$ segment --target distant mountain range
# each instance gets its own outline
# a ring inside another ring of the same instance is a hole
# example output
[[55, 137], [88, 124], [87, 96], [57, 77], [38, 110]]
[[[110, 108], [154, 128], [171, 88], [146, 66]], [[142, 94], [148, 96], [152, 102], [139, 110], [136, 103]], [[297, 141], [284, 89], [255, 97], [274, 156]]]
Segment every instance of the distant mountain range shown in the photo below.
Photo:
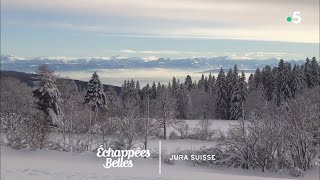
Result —
[[[125, 58], [117, 57], [110, 57], [106, 58], [104, 57], [82, 58], [68, 58], [64, 57], [50, 58], [33, 58], [29, 59], [17, 57], [10, 55], [1, 55], [1, 70], [11, 70], [16, 71], [33, 72], [38, 65], [42, 64], [46, 64], [52, 69], [60, 71], [79, 71], [101, 69], [130, 69], [153, 68], [180, 69], [187, 69], [207, 71], [220, 69], [221, 67], [225, 69], [233, 68], [235, 64], [242, 70], [252, 70], [258, 67], [262, 68], [267, 65], [276, 66], [279, 60], [274, 58], [261, 60], [257, 59], [244, 60], [242, 59], [232, 59], [226, 56], [205, 58], [206, 57], [195, 58], [175, 59], [165, 58], [161, 58], [151, 61], [146, 61], [138, 57]], [[304, 60], [289, 60], [293, 64], [302, 64]]]

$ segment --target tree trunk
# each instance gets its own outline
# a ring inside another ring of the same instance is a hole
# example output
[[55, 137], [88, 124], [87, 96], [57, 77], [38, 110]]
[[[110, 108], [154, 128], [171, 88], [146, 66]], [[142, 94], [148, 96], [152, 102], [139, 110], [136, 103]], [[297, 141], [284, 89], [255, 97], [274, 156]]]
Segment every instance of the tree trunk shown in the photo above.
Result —
[[148, 136], [148, 132], [146, 131], [145, 135], [145, 139], [144, 144], [145, 150], [147, 150], [147, 142]]
[[[90, 142], [90, 152], [92, 150], [93, 140], [93, 134], [91, 128], [90, 129], [90, 137], [91, 135]], [[95, 111], [95, 117], [93, 122], [92, 120], [92, 124], [91, 127], [95, 124], [97, 117], [98, 109], [96, 106]]]
[[166, 135], [167, 137], [166, 132], [166, 118], [163, 119], [163, 124], [164, 136], [164, 140], [166, 140]]
[[102, 141], [104, 149], [108, 149], [106, 148], [105, 137], [105, 122], [103, 122], [103, 126], [102, 135]]
[[90, 109], [89, 116], [89, 130], [88, 128], [89, 134], [89, 141], [87, 146], [87, 150], [91, 150], [91, 143], [92, 139], [91, 130], [92, 122], [91, 111]]

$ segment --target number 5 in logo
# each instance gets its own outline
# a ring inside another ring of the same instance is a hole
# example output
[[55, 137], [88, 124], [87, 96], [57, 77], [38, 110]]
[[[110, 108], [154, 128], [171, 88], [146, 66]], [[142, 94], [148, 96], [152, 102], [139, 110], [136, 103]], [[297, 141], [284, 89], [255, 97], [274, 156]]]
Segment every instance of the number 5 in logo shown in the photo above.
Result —
[[292, 17], [293, 21], [291, 21], [295, 24], [299, 24], [301, 21], [302, 20], [300, 15], [300, 11], [295, 11], [294, 13], [293, 11], [293, 16]]

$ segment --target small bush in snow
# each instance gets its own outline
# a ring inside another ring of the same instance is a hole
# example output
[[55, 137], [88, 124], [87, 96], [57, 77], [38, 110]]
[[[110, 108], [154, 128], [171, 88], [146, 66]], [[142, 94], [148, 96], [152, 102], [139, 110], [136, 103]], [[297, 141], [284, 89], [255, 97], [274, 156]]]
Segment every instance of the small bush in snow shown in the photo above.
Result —
[[179, 137], [176, 132], [172, 131], [169, 136], [170, 139], [178, 139]]
[[127, 148], [127, 144], [125, 139], [121, 137], [114, 140], [114, 141], [110, 143], [110, 148], [114, 149], [115, 150], [123, 150]]
[[27, 132], [26, 129], [26, 118], [21, 115], [20, 115], [13, 113], [11, 114], [6, 114], [8, 115], [1, 114], [1, 132], [4, 133], [6, 142], [5, 144], [15, 149], [19, 149], [25, 147], [26, 147]]
[[163, 156], [162, 161], [164, 163], [172, 165], [174, 164], [174, 160], [170, 160], [170, 156], [166, 155], [167, 156]]
[[27, 141], [31, 149], [40, 149], [44, 147], [47, 139], [49, 126], [48, 122], [47, 117], [43, 112], [38, 111], [36, 112], [35, 112], [27, 122], [27, 126], [26, 127], [28, 131], [28, 136]]
[[11, 147], [15, 149], [25, 148], [28, 147], [35, 150], [36, 149], [42, 148], [45, 146], [45, 142], [47, 137], [48, 127], [48, 122], [44, 114], [39, 111], [34, 111], [29, 116], [25, 116], [18, 114], [13, 113], [6, 116], [2, 114], [1, 120], [2, 128], [2, 132], [4, 132], [7, 143], [6, 144]]
[[180, 133], [180, 138], [184, 139], [188, 137], [189, 133], [189, 126], [186, 122], [182, 121], [178, 121], [178, 122], [172, 125], [172, 127]]
[[162, 140], [163, 136], [163, 133], [164, 135], [163, 130], [164, 129], [158, 129], [154, 132], [154, 136], [158, 137], [156, 138], [161, 138]]
[[298, 177], [303, 176], [303, 171], [298, 167], [293, 167], [290, 172], [291, 175], [295, 177]]
[[184, 133], [184, 137], [189, 139], [204, 140], [212, 140], [214, 135], [214, 132], [210, 127], [212, 123], [208, 120], [200, 120], [196, 127], [192, 129], [194, 131], [191, 133], [189, 133], [189, 129], [188, 128], [186, 129], [187, 133]]

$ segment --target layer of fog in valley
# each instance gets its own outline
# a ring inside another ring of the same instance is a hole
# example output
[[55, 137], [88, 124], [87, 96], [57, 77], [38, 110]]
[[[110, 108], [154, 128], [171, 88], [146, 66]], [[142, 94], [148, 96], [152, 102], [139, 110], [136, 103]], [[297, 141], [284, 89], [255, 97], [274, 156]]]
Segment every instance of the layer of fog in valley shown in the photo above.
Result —
[[[148, 83], [152, 84], [153, 81], [157, 83], [166, 84], [171, 81], [174, 76], [182, 82], [184, 82], [187, 75], [191, 76], [193, 81], [198, 81], [203, 73], [206, 77], [210, 73], [205, 70], [198, 70], [200, 69], [193, 70], [187, 69], [189, 70], [170, 69], [154, 68], [152, 69], [102, 69], [87, 71], [65, 71], [61, 72], [57, 71], [60, 77], [80, 80], [87, 81], [91, 78], [93, 72], [97, 72], [103, 84], [108, 84], [117, 86], [121, 86], [125, 80], [132, 79], [139, 82], [142, 87]], [[211, 74], [217, 77], [219, 71], [215, 71]], [[250, 74], [249, 70], [245, 72], [247, 79]], [[226, 68], [225, 72], [229, 71]], [[239, 69], [239, 73], [241, 72]]]

